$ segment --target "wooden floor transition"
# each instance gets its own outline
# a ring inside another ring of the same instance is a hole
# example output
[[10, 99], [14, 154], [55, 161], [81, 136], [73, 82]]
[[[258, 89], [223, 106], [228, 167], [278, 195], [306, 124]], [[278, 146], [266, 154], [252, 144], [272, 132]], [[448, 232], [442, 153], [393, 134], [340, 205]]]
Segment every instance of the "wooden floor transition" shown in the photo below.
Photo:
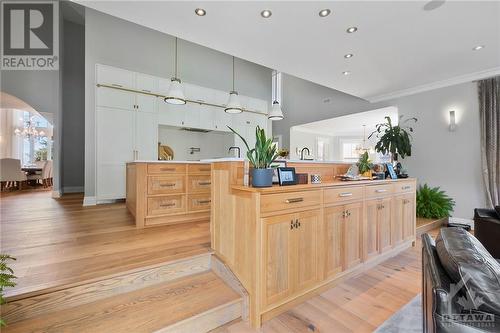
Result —
[[14, 193], [2, 193], [0, 198], [1, 236], [1, 253], [7, 253], [17, 258], [12, 267], [17, 277], [17, 286], [6, 291], [7, 298], [14, 299], [20, 295], [25, 296], [58, 289], [62, 287], [137, 268], [178, 259], [210, 251], [209, 222], [140, 229], [136, 229], [132, 216], [127, 210], [124, 203], [82, 207], [82, 194], [65, 196], [60, 199], [52, 199], [49, 191], [21, 191]]
[[[8, 291], [8, 296], [44, 288], [48, 288], [75, 281], [75, 276], [79, 279], [91, 279], [99, 275], [111, 274], [115, 271], [125, 270], [209, 251], [209, 227], [207, 222], [194, 224], [136, 230], [132, 220], [123, 203], [93, 207], [81, 207], [82, 197], [75, 195], [56, 200], [50, 199], [47, 193], [33, 192], [20, 195], [4, 195], [1, 200], [2, 253], [9, 253], [19, 259], [14, 265], [19, 285], [13, 290]], [[421, 291], [421, 243], [419, 238], [416, 246], [357, 276], [348, 279], [331, 289], [299, 305], [264, 324], [261, 331], [265, 333], [292, 332], [370, 332], [374, 330]], [[105, 322], [108, 309], [128, 308], [127, 301], [118, 299], [106, 309], [88, 309], [91, 319], [88, 324], [91, 331], [101, 321]], [[238, 320], [211, 331], [217, 333], [257, 333], [244, 322]], [[198, 302], [195, 298], [179, 307], [174, 306], [163, 314], [175, 311], [187, 311]], [[154, 293], [143, 295], [161, 302], [161, 291], [155, 298]], [[435, 237], [438, 229], [429, 232]], [[211, 295], [215, 300], [220, 295]], [[235, 296], [228, 292], [229, 297]]]

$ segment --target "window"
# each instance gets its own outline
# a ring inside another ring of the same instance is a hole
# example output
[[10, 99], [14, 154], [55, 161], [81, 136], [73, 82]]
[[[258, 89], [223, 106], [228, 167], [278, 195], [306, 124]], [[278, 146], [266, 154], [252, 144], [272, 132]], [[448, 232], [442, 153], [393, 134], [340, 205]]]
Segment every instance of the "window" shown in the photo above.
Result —
[[360, 146], [363, 140], [359, 140], [353, 139], [351, 140], [341, 140], [342, 158], [344, 160], [358, 160], [359, 158], [359, 154], [357, 150]]

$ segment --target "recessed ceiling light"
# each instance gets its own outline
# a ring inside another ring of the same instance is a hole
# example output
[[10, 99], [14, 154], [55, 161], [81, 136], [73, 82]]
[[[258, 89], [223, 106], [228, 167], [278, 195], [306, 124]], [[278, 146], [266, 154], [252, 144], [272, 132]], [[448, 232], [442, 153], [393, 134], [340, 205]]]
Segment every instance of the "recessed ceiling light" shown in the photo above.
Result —
[[200, 8], [196, 8], [195, 11], [196, 15], [200, 16], [204, 16], [206, 15], [206, 11], [204, 9]]
[[436, 9], [444, 5], [445, 1], [446, 0], [431, 0], [424, 5], [423, 9], [426, 11], [431, 11]]
[[329, 9], [324, 9], [320, 11], [319, 12], [319, 16], [321, 17], [325, 17], [331, 14], [331, 10]]
[[484, 45], [480, 45], [476, 46], [472, 49], [475, 51], [476, 51], [480, 50], [484, 48]]
[[264, 18], [268, 18], [271, 17], [272, 13], [270, 10], [264, 10], [261, 12], [261, 16]]
[[356, 27], [350, 27], [345, 31], [348, 33], [353, 33], [357, 31], [359, 29]]
[[345, 71], [341, 73], [345, 76], [347, 76], [351, 74], [351, 72], [349, 71]]
[[352, 57], [355, 55], [353, 54], [348, 54], [344, 55], [344, 59], [345, 58], [347, 59]]

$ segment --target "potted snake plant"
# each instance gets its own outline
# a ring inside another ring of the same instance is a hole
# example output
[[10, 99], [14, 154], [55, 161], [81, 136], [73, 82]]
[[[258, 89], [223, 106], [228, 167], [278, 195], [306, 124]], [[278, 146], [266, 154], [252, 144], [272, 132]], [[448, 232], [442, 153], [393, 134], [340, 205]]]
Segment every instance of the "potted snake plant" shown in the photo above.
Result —
[[272, 138], [267, 138], [264, 130], [257, 126], [255, 131], [256, 139], [255, 148], [250, 148], [247, 142], [240, 134], [230, 127], [227, 127], [242, 140], [247, 149], [247, 157], [252, 167], [251, 173], [252, 179], [252, 187], [272, 187], [273, 170], [270, 165], [279, 157], [276, 146], [273, 143]]

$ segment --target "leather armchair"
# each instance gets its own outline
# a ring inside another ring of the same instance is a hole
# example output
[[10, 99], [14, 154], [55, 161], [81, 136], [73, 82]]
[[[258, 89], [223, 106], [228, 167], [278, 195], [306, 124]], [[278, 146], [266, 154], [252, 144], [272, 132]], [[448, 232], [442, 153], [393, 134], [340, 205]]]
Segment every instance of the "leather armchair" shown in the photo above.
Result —
[[494, 209], [480, 209], [476, 208], [474, 211], [474, 235], [482, 244], [495, 259], [500, 259], [500, 217]]

